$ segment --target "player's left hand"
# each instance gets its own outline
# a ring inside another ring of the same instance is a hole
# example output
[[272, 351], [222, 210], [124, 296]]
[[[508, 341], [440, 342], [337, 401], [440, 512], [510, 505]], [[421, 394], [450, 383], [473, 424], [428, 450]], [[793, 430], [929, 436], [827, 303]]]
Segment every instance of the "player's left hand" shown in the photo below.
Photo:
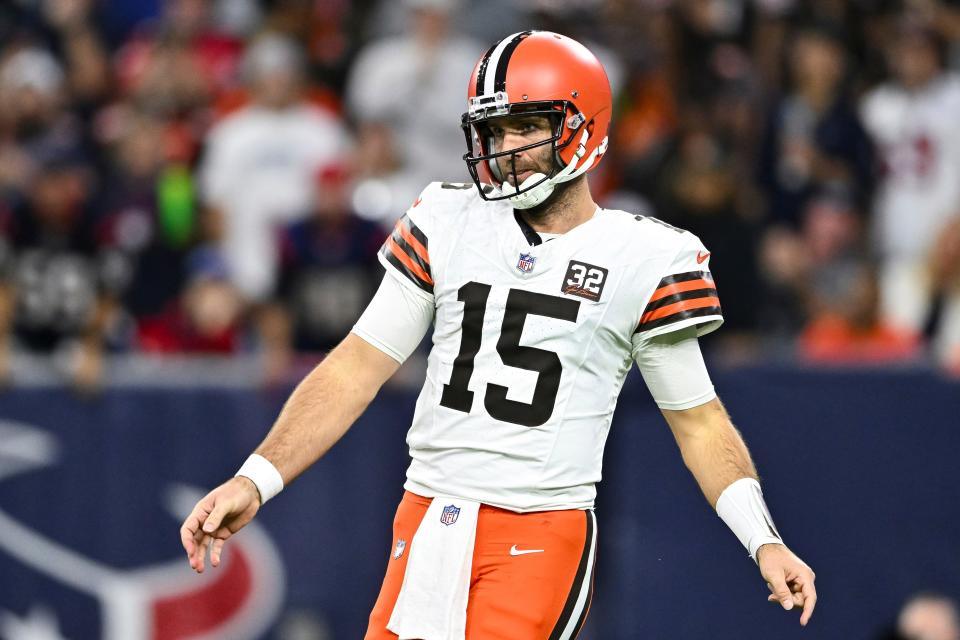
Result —
[[811, 568], [785, 546], [781, 544], [764, 544], [757, 550], [757, 559], [761, 574], [771, 592], [768, 598], [768, 602], [777, 602], [786, 610], [792, 610], [795, 606], [802, 608], [800, 622], [804, 627], [812, 616], [817, 600], [816, 590], [814, 585], [815, 575]]

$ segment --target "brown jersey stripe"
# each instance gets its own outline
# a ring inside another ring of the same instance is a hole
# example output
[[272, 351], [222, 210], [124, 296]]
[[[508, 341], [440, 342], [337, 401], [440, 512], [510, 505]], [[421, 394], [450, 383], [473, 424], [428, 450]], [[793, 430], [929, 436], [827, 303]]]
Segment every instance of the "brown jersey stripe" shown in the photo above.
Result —
[[405, 225], [401, 224], [403, 220], [397, 224], [392, 236], [395, 242], [403, 248], [409, 254], [412, 249], [413, 255], [410, 257], [415, 257], [423, 265], [429, 266], [429, 256], [426, 246], [407, 229]]
[[391, 250], [396, 251], [399, 259], [401, 254], [403, 254], [404, 262], [415, 264], [419, 270], [418, 275], [422, 272], [427, 277], [424, 279], [432, 279], [432, 272], [429, 263], [420, 256], [417, 252], [403, 237], [397, 230], [388, 239], [387, 244], [392, 243]]
[[684, 320], [692, 318], [711, 316], [722, 316], [722, 309], [718, 306], [707, 306], [703, 307], [683, 310], [667, 316], [641, 323], [637, 328], [635, 332], [646, 331]]
[[678, 282], [660, 286], [651, 297], [649, 302], [654, 302], [664, 297], [702, 288], [710, 288], [715, 289], [715, 285], [712, 279], [698, 278], [697, 279]]
[[660, 288], [672, 284], [702, 278], [711, 278], [710, 273], [702, 270], [669, 275], [662, 278], [657, 288]]
[[429, 274], [428, 274], [401, 249], [397, 245], [392, 238], [388, 238], [381, 251], [382, 255], [386, 258], [389, 263], [395, 267], [419, 287], [425, 291], [432, 293], [433, 289], [433, 281]]
[[432, 273], [430, 265], [426, 237], [416, 226], [408, 216], [404, 215], [397, 222], [393, 232], [388, 240], [392, 241], [398, 254], [400, 260], [399, 253], [403, 253], [407, 259], [403, 262], [415, 264], [426, 276], [425, 280], [429, 280], [432, 285]]
[[660, 308], [686, 300], [709, 297], [717, 297], [717, 290], [713, 287], [707, 288], [700, 288], [667, 295], [656, 300], [650, 302], [645, 309], [643, 315], [645, 315]]
[[719, 300], [714, 294], [707, 297], [688, 300], [682, 300], [645, 313], [641, 316], [640, 324], [666, 317], [681, 311], [706, 307], [719, 307]]
[[416, 238], [426, 251], [428, 247], [428, 238], [406, 214], [400, 220], [405, 220], [407, 229], [414, 238]]

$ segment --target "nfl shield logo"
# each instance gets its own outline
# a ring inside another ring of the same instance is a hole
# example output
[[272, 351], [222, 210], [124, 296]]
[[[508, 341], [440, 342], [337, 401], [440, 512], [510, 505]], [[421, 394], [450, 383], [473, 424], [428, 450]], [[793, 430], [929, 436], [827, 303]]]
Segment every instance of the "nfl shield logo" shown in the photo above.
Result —
[[453, 505], [449, 505], [444, 507], [441, 517], [441, 521], [443, 524], [448, 526], [454, 524], [457, 520], [460, 510], [461, 509]]
[[404, 551], [406, 545], [406, 541], [400, 537], [397, 541], [393, 555], [393, 559], [399, 559], [402, 555]]
[[536, 258], [530, 254], [525, 254], [521, 253], [518, 262], [517, 267], [521, 272], [526, 273], [531, 272], [533, 269], [535, 264]]

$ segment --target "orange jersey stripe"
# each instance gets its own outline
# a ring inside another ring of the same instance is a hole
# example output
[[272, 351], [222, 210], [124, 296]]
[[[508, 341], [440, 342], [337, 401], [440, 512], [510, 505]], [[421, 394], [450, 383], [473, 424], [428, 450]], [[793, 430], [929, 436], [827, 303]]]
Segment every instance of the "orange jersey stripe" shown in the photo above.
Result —
[[391, 237], [387, 241], [387, 245], [390, 249], [392, 254], [399, 260], [419, 278], [432, 286], [434, 283], [430, 275], [425, 272], [422, 268], [407, 255]]
[[701, 278], [699, 279], [675, 283], [661, 287], [655, 291], [649, 302], [654, 302], [670, 295], [698, 289], [716, 289], [715, 284], [711, 281]]
[[719, 306], [719, 300], [715, 295], [710, 297], [685, 300], [668, 305], [647, 313], [642, 316], [640, 323], [641, 324], [687, 310], [695, 309], [714, 306]]
[[396, 225], [397, 230], [403, 238], [413, 249], [424, 262], [428, 265], [430, 263], [427, 249], [421, 243], [418, 239], [403, 226], [402, 219]]

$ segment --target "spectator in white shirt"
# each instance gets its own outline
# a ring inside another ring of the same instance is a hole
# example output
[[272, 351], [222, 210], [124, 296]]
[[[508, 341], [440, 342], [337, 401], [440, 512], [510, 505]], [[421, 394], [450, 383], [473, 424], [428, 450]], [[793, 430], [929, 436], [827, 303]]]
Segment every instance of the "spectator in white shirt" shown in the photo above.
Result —
[[483, 51], [482, 45], [452, 31], [450, 23], [451, 13], [460, 3], [456, 0], [403, 0], [409, 19], [407, 32], [397, 36], [374, 41], [360, 52], [349, 74], [346, 95], [348, 105], [358, 124], [360, 166], [370, 180], [359, 184], [355, 201], [360, 215], [382, 220], [389, 227], [418, 195], [424, 184], [433, 180], [470, 181], [463, 161], [464, 137], [457, 123], [465, 109], [464, 80]]
[[934, 33], [914, 25], [905, 25], [887, 51], [894, 78], [867, 94], [862, 105], [863, 122], [881, 156], [882, 170], [873, 208], [875, 244], [881, 261], [880, 282], [881, 313], [889, 325], [921, 335], [928, 324], [937, 295], [943, 298], [934, 340], [935, 355], [943, 362], [956, 358], [960, 345], [960, 288], [946, 286], [934, 265], [945, 250], [936, 246], [960, 218], [960, 131], [955, 124], [960, 109], [960, 76], [943, 70], [938, 42]]
[[301, 53], [291, 40], [275, 35], [267, 35], [258, 39], [248, 50], [244, 64], [253, 99], [251, 104], [229, 116], [213, 128], [208, 136], [206, 154], [201, 170], [201, 183], [204, 200], [211, 214], [222, 216], [223, 228], [222, 247], [234, 284], [249, 301], [260, 302], [271, 293], [275, 282], [277, 263], [275, 228], [300, 217], [310, 208], [314, 176], [318, 168], [341, 159], [348, 147], [348, 135], [338, 117], [306, 102], [302, 96], [303, 66]]

